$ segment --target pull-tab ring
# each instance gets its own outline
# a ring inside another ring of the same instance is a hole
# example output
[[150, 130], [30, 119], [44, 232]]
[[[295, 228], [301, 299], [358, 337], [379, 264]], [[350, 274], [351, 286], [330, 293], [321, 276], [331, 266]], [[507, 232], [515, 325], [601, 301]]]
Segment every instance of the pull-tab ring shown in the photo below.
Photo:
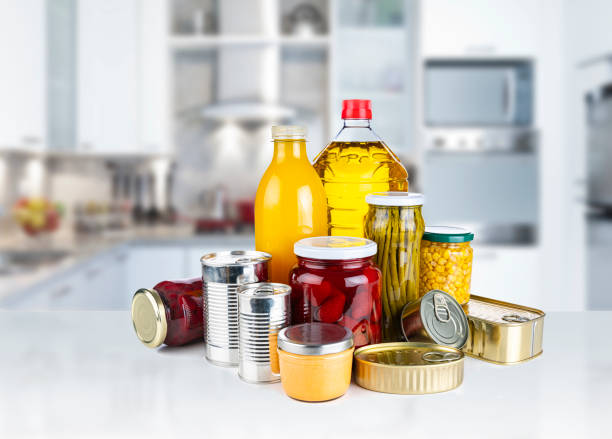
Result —
[[462, 357], [458, 354], [453, 352], [444, 352], [446, 353], [438, 352], [427, 352], [422, 355], [422, 359], [427, 362], [434, 363], [439, 363], [453, 361]]
[[529, 321], [528, 317], [521, 316], [517, 314], [509, 314], [502, 316], [502, 319], [507, 322], [518, 323], [523, 323]]
[[450, 311], [447, 304], [445, 297], [441, 294], [436, 293], [434, 296], [434, 313], [436, 317], [439, 321], [444, 323], [450, 321]]

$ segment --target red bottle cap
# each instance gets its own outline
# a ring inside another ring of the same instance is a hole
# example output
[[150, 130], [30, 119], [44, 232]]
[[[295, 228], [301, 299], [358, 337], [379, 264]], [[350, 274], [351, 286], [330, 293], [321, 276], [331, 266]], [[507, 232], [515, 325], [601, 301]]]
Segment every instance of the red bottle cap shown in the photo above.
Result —
[[342, 119], [372, 119], [371, 102], [370, 100], [356, 99], [351, 99], [349, 100], [343, 100]]

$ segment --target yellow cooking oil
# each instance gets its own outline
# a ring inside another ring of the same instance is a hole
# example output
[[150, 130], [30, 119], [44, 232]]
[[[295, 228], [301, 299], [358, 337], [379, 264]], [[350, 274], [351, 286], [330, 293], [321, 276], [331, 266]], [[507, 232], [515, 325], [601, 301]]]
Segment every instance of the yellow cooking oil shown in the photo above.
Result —
[[369, 207], [365, 201], [366, 195], [375, 192], [398, 191], [408, 191], [407, 172], [395, 154], [381, 141], [333, 141], [323, 150], [315, 160], [314, 166], [323, 184], [327, 196], [328, 230], [328, 235], [364, 237], [363, 225], [364, 219]]

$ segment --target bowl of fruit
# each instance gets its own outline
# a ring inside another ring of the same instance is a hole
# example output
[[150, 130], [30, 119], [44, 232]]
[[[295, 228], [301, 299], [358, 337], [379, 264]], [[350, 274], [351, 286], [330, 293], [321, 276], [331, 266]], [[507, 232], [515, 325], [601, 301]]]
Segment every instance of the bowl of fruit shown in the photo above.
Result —
[[28, 236], [37, 236], [46, 233], [50, 233], [58, 229], [63, 211], [61, 204], [52, 202], [42, 197], [33, 197], [31, 198], [23, 198], [18, 201], [13, 208], [13, 215], [17, 222]]

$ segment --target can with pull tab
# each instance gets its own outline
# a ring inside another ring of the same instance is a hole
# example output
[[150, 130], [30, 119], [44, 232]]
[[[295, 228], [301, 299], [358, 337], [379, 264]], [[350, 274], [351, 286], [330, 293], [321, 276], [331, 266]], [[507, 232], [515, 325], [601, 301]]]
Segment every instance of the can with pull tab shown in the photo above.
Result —
[[432, 343], [461, 349], [466, 343], [468, 336], [468, 325], [467, 318], [460, 304], [448, 293], [438, 290], [431, 290], [419, 299], [406, 304], [401, 313], [401, 325], [403, 336], [407, 342], [417, 342]]

